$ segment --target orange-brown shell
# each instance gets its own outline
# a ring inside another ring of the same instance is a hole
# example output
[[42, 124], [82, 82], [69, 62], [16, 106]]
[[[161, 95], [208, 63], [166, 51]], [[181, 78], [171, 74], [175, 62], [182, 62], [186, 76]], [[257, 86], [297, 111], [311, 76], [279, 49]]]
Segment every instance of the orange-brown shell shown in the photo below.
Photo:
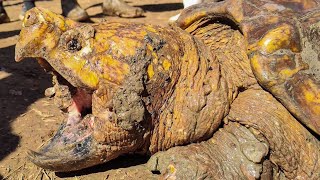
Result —
[[292, 1], [284, 0], [263, 1], [255, 0], [227, 0], [218, 3], [212, 2], [198, 5], [184, 11], [177, 23], [181, 28], [186, 29], [195, 22], [201, 19], [209, 19], [226, 23], [231, 20], [234, 24], [234, 28], [238, 28], [244, 36], [246, 40], [247, 55], [250, 60], [251, 68], [260, 85], [271, 93], [299, 120], [318, 134], [320, 134], [320, 82], [319, 35], [320, 27], [319, 23], [320, 17], [320, 1], [316, 0], [296, 0]]

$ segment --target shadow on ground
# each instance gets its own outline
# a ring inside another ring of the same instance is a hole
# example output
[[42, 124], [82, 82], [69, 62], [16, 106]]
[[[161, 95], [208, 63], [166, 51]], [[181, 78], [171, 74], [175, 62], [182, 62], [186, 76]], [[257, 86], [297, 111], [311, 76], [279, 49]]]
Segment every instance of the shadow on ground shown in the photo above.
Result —
[[85, 175], [102, 172], [105, 172], [109, 170], [117, 169], [122, 168], [126, 168], [142, 164], [146, 163], [150, 157], [146, 156], [138, 155], [124, 155], [126, 156], [121, 156], [104, 164], [99, 165], [88, 168], [82, 170], [70, 172], [66, 172], [62, 173], [63, 172], [57, 172], [56, 175], [57, 176], [61, 178], [72, 177], [78, 176]]
[[[171, 11], [175, 11], [181, 9], [183, 9], [183, 4], [181, 3], [164, 3], [162, 4], [149, 4], [138, 6], [133, 6], [135, 7], [139, 7], [143, 9], [144, 11], [157, 12]], [[102, 13], [98, 13], [98, 14], [91, 16], [91, 18], [104, 18], [109, 17]], [[86, 8], [86, 10], [90, 8], [101, 6], [102, 6], [102, 3], [98, 3], [90, 6]], [[144, 18], [142, 17], [138, 17], [139, 18]], [[137, 19], [137, 16], [136, 18], [134, 19]], [[131, 18], [126, 18], [129, 19]]]
[[183, 4], [181, 3], [165, 3], [163, 4], [148, 4], [140, 6], [138, 6], [146, 11], [157, 12], [169, 11], [173, 11], [181, 9], [183, 9]]
[[100, 8], [102, 5], [102, 3], [96, 3], [98, 4], [94, 4], [90, 6], [89, 6], [86, 8], [84, 9], [87, 10], [90, 8], [97, 7], [99, 6]]
[[[183, 9], [183, 3], [164, 3], [162, 4], [149, 4], [138, 6], [133, 6], [135, 7], [139, 7], [146, 11], [156, 12], [171, 11], [180, 10], [178, 9]], [[101, 3], [96, 3], [98, 4], [94, 4], [86, 8], [85, 10], [88, 10], [89, 8], [98, 7], [102, 7], [103, 4]]]
[[[44, 90], [51, 85], [49, 78], [39, 66], [36, 61], [32, 60], [27, 60], [18, 64], [14, 60], [14, 46], [7, 46], [9, 47], [0, 48], [0, 71], [2, 75], [0, 79], [0, 113], [1, 111], [0, 120], [0, 141], [1, 145], [0, 152], [0, 161], [2, 160], [16, 149], [20, 141], [20, 137], [12, 132], [11, 125], [15, 119], [25, 112], [28, 106], [43, 96]], [[8, 32], [0, 32], [0, 39], [6, 38], [12, 36], [17, 35], [20, 31], [12, 31]]]
[[[2, 39], [14, 36], [19, 34], [20, 30], [13, 30], [15, 31], [10, 31], [0, 32], [0, 39]], [[10, 50], [9, 48], [8, 51], [7, 49], [8, 53], [12, 53]], [[1, 52], [5, 52], [6, 51], [5, 49]], [[2, 54], [0, 54], [0, 57], [2, 57]], [[1, 63], [3, 63], [3, 60], [1, 60]], [[13, 53], [14, 54], [14, 51]]]

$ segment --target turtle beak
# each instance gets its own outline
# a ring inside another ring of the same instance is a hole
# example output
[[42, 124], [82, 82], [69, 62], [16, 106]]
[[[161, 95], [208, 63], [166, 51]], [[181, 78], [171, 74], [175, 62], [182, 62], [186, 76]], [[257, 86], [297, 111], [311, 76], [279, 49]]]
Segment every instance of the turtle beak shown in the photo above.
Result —
[[92, 119], [90, 118], [85, 118], [82, 122], [72, 127], [65, 123], [61, 125], [61, 126], [55, 135], [49, 142], [48, 144], [41, 148], [38, 152], [30, 151], [28, 154], [30, 160], [35, 164], [43, 168], [48, 169], [59, 172], [73, 171], [85, 168], [91, 166], [95, 165], [98, 159], [100, 159], [98, 145], [94, 140], [92, 136], [93, 131], [89, 124]]
[[77, 26], [76, 22], [70, 20], [66, 20], [61, 16], [53, 13], [48, 10], [40, 8], [34, 8], [26, 12], [25, 16], [22, 22], [22, 27], [17, 44], [15, 50], [15, 61], [20, 62], [23, 58], [30, 57], [42, 57], [48, 52], [56, 46], [62, 33], [71, 28]]
[[92, 159], [92, 154], [95, 154], [92, 149], [91, 147], [92, 143], [92, 139], [91, 137], [87, 137], [81, 142], [76, 143], [78, 144], [71, 145], [70, 149], [60, 150], [60, 152], [54, 153], [52, 152], [55, 152], [56, 147], [52, 147], [52, 149], [45, 147], [46, 148], [40, 150], [40, 152], [29, 151], [28, 154], [29, 159], [35, 164], [43, 168], [58, 172], [74, 171], [77, 170], [82, 169], [87, 166], [88, 167], [93, 165], [95, 164], [90, 164], [90, 159]]
[[22, 22], [22, 28], [20, 32], [19, 38], [15, 48], [15, 61], [18, 62], [27, 57], [35, 57], [35, 53], [31, 53], [39, 48], [36, 42], [34, 42], [38, 39], [39, 41], [42, 40], [41, 37], [46, 35], [47, 30], [48, 29], [44, 26], [47, 25], [44, 20], [44, 17], [41, 12], [39, 8], [33, 8], [33, 9], [26, 12], [25, 17]]
[[129, 152], [133, 152], [142, 146], [144, 143], [142, 134], [136, 133], [130, 134], [127, 132], [107, 121], [97, 119], [91, 115], [87, 115], [78, 124], [68, 124], [68, 122], [63, 123], [53, 138], [37, 152], [29, 151], [28, 156], [33, 163], [43, 168], [58, 172], [67, 172], [79, 170], [99, 164], [112, 160], [122, 154], [125, 154]]
[[25, 49], [22, 45], [22, 44], [18, 42], [16, 45], [15, 50], [15, 60], [16, 62], [20, 62], [21, 60], [25, 58], [26, 51], [25, 53], [24, 49]]

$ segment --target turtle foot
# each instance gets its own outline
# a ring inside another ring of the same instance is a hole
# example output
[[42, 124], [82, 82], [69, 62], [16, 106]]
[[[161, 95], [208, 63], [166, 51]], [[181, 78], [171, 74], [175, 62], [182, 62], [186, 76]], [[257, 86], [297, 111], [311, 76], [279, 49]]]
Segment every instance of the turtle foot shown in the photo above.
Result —
[[122, 0], [104, 0], [102, 10], [103, 8], [103, 12], [105, 15], [114, 16], [124, 17], [127, 18], [142, 17], [144, 13], [144, 10], [140, 8], [130, 6], [127, 4]]
[[156, 172], [161, 175], [163, 179], [243, 179], [257, 179], [267, 174], [262, 174], [263, 164], [266, 161], [269, 148], [267, 143], [257, 140], [249, 129], [237, 123], [230, 123], [215, 133], [213, 137], [207, 141], [200, 143], [196, 143], [182, 147], [174, 147], [166, 151], [157, 153], [152, 156], [146, 165], [152, 172]]

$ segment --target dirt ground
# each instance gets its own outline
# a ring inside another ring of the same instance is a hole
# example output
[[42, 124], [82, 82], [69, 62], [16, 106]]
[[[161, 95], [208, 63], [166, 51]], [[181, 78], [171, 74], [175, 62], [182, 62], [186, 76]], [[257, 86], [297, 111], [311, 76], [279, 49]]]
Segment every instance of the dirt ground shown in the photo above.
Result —
[[[51, 86], [51, 77], [43, 71], [35, 61], [31, 59], [17, 64], [14, 60], [14, 50], [15, 46], [21, 26], [21, 22], [18, 18], [22, 4], [22, 0], [8, 0], [4, 2], [5, 8], [11, 20], [11, 23], [0, 24], [0, 179], [107, 179], [149, 179], [157, 177], [145, 169], [145, 164], [149, 157], [133, 156], [134, 155], [122, 157], [108, 163], [91, 168], [82, 171], [70, 173], [56, 173], [38, 168], [29, 161], [26, 156], [29, 149], [35, 150], [45, 143], [54, 133], [63, 119], [64, 115], [58, 108], [53, 105], [52, 99], [46, 98], [44, 94], [45, 89]], [[93, 22], [98, 22], [104, 19], [111, 21], [130, 21], [148, 23], [166, 26], [170, 17], [180, 12], [183, 7], [182, 0], [137, 0], [127, 1], [131, 5], [141, 7], [146, 11], [145, 17], [141, 18], [130, 19], [104, 16], [101, 8], [102, 0], [79, 0], [80, 5], [87, 10]], [[54, 0], [50, 1], [40, 1], [36, 2], [36, 6], [47, 8], [57, 13], [61, 13], [60, 0]]]

